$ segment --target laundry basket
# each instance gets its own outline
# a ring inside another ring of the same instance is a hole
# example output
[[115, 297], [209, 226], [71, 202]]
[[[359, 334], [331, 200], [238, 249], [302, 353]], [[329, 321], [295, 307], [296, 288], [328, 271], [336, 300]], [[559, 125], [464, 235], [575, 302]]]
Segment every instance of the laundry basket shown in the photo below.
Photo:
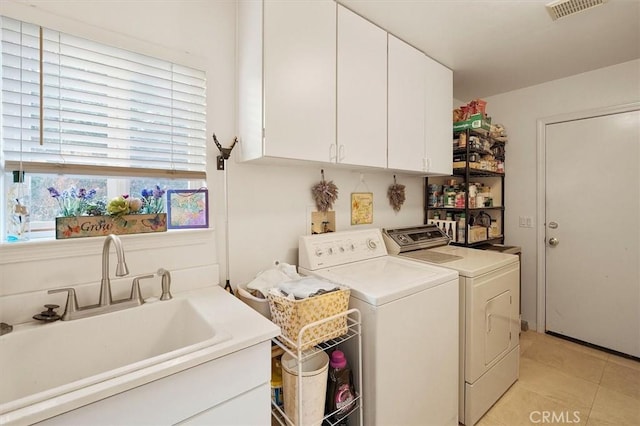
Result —
[[292, 300], [285, 297], [269, 293], [268, 297], [272, 322], [281, 327], [282, 335], [287, 339], [281, 339], [289, 348], [304, 350], [330, 339], [343, 335], [347, 332], [347, 320], [345, 316], [321, 322], [305, 330], [299, 343], [298, 340], [301, 329], [306, 325], [320, 321], [344, 312], [348, 309], [350, 290], [345, 287], [338, 290], [300, 300]]

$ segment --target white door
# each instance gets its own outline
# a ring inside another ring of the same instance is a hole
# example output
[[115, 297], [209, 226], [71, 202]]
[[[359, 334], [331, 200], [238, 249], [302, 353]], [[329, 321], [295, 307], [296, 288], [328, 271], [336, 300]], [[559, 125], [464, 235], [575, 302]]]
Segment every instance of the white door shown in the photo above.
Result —
[[335, 150], [336, 116], [336, 3], [329, 0], [313, 1], [269, 1], [264, 3], [264, 155], [275, 157], [317, 161], [330, 161], [331, 151]]
[[452, 171], [452, 125], [451, 119], [453, 84], [453, 75], [452, 71], [428, 57], [425, 57], [426, 83], [425, 108], [425, 130], [426, 172], [437, 174], [450, 175]]
[[387, 163], [387, 35], [385, 31], [338, 4], [337, 69], [337, 162], [345, 164], [370, 166], [385, 168]]
[[388, 39], [388, 168], [392, 169], [422, 172], [425, 168], [425, 113], [426, 73], [425, 69], [426, 59], [424, 54], [406, 43], [389, 34]]
[[640, 111], [625, 112], [546, 125], [545, 145], [546, 157], [546, 239], [546, 330], [635, 356], [640, 357], [640, 165]]

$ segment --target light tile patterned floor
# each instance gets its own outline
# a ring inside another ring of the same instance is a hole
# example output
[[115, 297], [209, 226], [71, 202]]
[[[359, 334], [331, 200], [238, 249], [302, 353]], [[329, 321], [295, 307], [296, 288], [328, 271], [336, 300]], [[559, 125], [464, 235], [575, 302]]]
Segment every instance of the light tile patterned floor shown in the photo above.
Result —
[[640, 426], [640, 362], [620, 357], [548, 335], [528, 331], [521, 334], [520, 378], [486, 414], [477, 426], [558, 425], [617, 426]]

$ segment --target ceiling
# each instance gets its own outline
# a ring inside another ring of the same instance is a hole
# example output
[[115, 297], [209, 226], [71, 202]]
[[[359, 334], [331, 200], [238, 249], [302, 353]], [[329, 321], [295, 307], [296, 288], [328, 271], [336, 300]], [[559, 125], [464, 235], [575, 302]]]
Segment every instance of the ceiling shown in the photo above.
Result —
[[461, 101], [498, 94], [533, 85], [640, 58], [640, 0], [613, 0], [591, 9], [553, 21], [544, 6], [552, 0], [337, 0], [342, 4], [417, 48], [454, 71], [454, 98]]

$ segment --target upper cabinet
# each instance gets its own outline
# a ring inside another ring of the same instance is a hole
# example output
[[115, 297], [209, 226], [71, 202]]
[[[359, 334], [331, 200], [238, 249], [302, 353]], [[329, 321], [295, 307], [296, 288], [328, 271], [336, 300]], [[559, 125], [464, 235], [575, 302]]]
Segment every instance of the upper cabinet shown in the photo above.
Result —
[[343, 164], [384, 168], [387, 164], [387, 32], [338, 4], [337, 47], [337, 139], [336, 162]]
[[336, 130], [336, 2], [329, 0], [317, 0], [312, 2], [272, 1], [238, 1], [238, 12], [239, 110], [238, 115], [241, 161], [264, 157], [319, 161], [330, 161], [330, 157], [335, 150]]
[[408, 44], [389, 34], [388, 41], [388, 168], [407, 171], [423, 172], [425, 168], [425, 95], [426, 91], [425, 64], [425, 55]]
[[453, 75], [452, 71], [428, 57], [425, 57], [426, 94], [425, 99], [425, 171], [429, 174], [452, 175], [452, 169], [452, 144], [448, 141], [451, 137], [452, 116], [453, 102], [452, 96], [453, 90]]
[[331, 0], [299, 1], [269, 0], [259, 1], [240, 0], [238, 4], [238, 113], [239, 161], [268, 158], [300, 160], [360, 167], [368, 167], [420, 174], [451, 174], [451, 142], [452, 72], [421, 52], [347, 9]]
[[452, 171], [450, 158], [452, 154], [452, 145], [449, 141], [451, 133], [451, 119], [453, 84], [452, 71], [426, 56], [421, 52], [393, 36], [389, 34], [389, 70], [388, 93], [389, 98], [388, 115], [388, 167], [392, 169], [427, 174], [450, 175]]

